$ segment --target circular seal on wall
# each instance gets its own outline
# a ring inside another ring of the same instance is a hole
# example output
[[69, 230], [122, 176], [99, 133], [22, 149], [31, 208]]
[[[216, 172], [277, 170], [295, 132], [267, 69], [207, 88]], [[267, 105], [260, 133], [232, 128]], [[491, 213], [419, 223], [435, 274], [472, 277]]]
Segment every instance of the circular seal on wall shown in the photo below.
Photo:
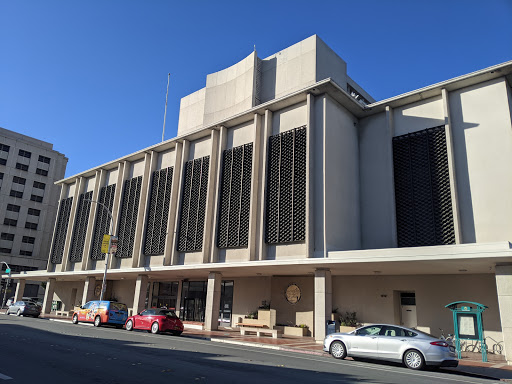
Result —
[[101, 293], [101, 287], [102, 286], [98, 285], [96, 287], [95, 286], [94, 295], [99, 297]]
[[301, 297], [301, 291], [299, 287], [294, 283], [292, 283], [286, 288], [285, 293], [285, 297], [287, 301], [291, 304], [295, 304], [298, 303]]

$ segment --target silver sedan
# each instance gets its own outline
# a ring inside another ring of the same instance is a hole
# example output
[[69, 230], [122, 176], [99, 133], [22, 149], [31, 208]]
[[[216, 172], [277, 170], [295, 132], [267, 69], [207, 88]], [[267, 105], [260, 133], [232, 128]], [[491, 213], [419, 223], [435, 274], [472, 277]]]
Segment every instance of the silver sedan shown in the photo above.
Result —
[[359, 328], [349, 333], [334, 333], [327, 335], [324, 341], [324, 351], [329, 352], [334, 358], [343, 359], [348, 356], [356, 360], [361, 358], [385, 360], [403, 363], [406, 367], [417, 370], [422, 369], [425, 365], [443, 367], [458, 367], [454, 346], [445, 341], [417, 330], [394, 325], [376, 324]]
[[6, 314], [10, 314], [14, 313], [18, 316], [29, 316], [38, 317], [41, 312], [41, 306], [34, 302], [30, 301], [18, 301], [8, 307]]

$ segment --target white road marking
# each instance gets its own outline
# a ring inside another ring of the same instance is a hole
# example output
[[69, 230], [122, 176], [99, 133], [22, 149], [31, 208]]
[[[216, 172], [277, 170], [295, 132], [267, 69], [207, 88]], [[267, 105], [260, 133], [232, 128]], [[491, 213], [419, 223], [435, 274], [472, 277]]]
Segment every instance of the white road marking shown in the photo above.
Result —
[[4, 375], [0, 373], [0, 379], [5, 380], [9, 380], [13, 379], [13, 378], [6, 375]]

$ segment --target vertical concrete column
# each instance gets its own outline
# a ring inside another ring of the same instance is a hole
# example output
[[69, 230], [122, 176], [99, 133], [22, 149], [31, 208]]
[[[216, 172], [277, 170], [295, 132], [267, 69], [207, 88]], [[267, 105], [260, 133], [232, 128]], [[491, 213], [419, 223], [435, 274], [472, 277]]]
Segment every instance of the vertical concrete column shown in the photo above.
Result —
[[148, 277], [147, 275], [138, 275], [135, 283], [135, 287], [133, 307], [133, 314], [137, 314], [145, 308], [145, 301], [147, 293]]
[[[394, 135], [394, 127], [393, 110], [390, 106], [386, 106], [386, 130], [388, 138], [387, 144], [387, 159], [388, 167], [392, 188], [390, 192], [390, 196], [389, 203], [391, 208], [390, 217], [390, 227], [392, 243], [393, 248], [398, 246], [397, 232], [396, 219], [396, 207], [394, 185], [394, 171], [393, 150], [393, 146], [392, 142]], [[361, 202], [362, 205], [362, 199]]]
[[330, 319], [330, 315], [332, 311], [332, 279], [330, 270], [326, 269], [318, 269], [315, 271], [314, 284], [314, 337], [317, 342], [323, 342], [326, 335], [326, 321]]
[[178, 286], [177, 297], [176, 302], [175, 311], [178, 317], [180, 317], [181, 307], [181, 300], [183, 284], [183, 280], [181, 280], [178, 282]]
[[258, 258], [257, 250], [258, 242], [258, 218], [260, 202], [259, 193], [261, 186], [260, 174], [261, 172], [261, 158], [262, 126], [262, 116], [258, 114], [254, 114], [254, 125], [252, 170], [250, 198], [249, 225], [249, 260], [257, 260]]
[[43, 303], [42, 313], [45, 314], [49, 314], [51, 310], [51, 307], [54, 295], [56, 280], [55, 278], [49, 278], [47, 282]]
[[[314, 134], [315, 130], [314, 123], [314, 96], [308, 92], [307, 97], [307, 124], [306, 128], [307, 132], [306, 151], [306, 189], [307, 193], [306, 200], [306, 257], [310, 258], [314, 257], [314, 227], [314, 205], [315, 207], [314, 192], [315, 187], [314, 170], [315, 165], [314, 162], [315, 157], [314, 144]], [[325, 149], [324, 151], [324, 159], [325, 157]], [[324, 233], [326, 232], [324, 226]]]
[[190, 149], [190, 141], [186, 140], [183, 140], [181, 161], [180, 168], [180, 172], [178, 177], [173, 179], [173, 184], [176, 182], [178, 188], [177, 193], [177, 200], [176, 211], [174, 217], [174, 222], [173, 243], [171, 253], [171, 265], [175, 265], [179, 263], [179, 253], [177, 250], [177, 231], [179, 231], [179, 222], [181, 209], [183, 189], [183, 180], [184, 174], [183, 170], [184, 166], [188, 160]]
[[[48, 259], [47, 268], [47, 272], [54, 272], [56, 268], [56, 264], [52, 263], [51, 258], [51, 253], [52, 253], [55, 240], [56, 230], [58, 222], [56, 218], [54, 225], [53, 233], [52, 236], [52, 240], [50, 249], [50, 253]], [[67, 188], [66, 184], [62, 184], [59, 201], [57, 208], [57, 218], [60, 211], [60, 207], [63, 199], [67, 192]]]
[[208, 189], [206, 202], [206, 206], [204, 230], [202, 259], [204, 263], [209, 263], [211, 256], [212, 242], [214, 238], [214, 228], [213, 224], [216, 213], [215, 208], [215, 201], [217, 197], [218, 166], [219, 150], [219, 131], [214, 128], [211, 132], [210, 166], [208, 178]]
[[146, 216], [146, 207], [148, 207], [148, 196], [149, 182], [151, 178], [151, 172], [152, 158], [157, 157], [156, 152], [152, 151], [145, 154], [144, 165], [144, 171], [142, 177], [142, 182], [138, 210], [133, 250], [132, 259], [132, 266], [136, 268], [144, 265], [144, 259], [142, 245], [143, 229]]
[[205, 319], [205, 324], [204, 326], [205, 330], [209, 331], [218, 329], [218, 323], [220, 302], [221, 290], [221, 274], [218, 272], [210, 272], [208, 276], [207, 294], [206, 298]]
[[26, 283], [26, 280], [22, 279], [18, 280], [14, 297], [14, 302], [22, 300]]
[[69, 258], [72, 237], [76, 220], [76, 212], [77, 210], [79, 197], [85, 181], [83, 177], [78, 177], [75, 181], [75, 187], [72, 204], [70, 212], [70, 217], [67, 230], [61, 268], [62, 272], [68, 271], [70, 263]]
[[173, 250], [175, 248], [176, 234], [175, 234], [178, 215], [178, 207], [181, 175], [182, 171], [182, 160], [183, 144], [180, 142], [176, 142], [175, 147], [175, 162], [173, 170], [173, 175], [170, 199], [169, 212], [167, 224], [167, 234], [164, 252], [164, 265], [171, 265]]
[[[211, 253], [210, 262], [214, 263], [218, 261], [218, 252], [219, 250], [216, 243], [216, 230], [218, 226], [218, 221], [219, 217], [218, 213], [220, 208], [220, 200], [219, 196], [218, 187], [214, 192], [214, 210], [212, 230]], [[216, 165], [217, 169], [216, 180], [220, 181], [222, 168], [222, 164], [223, 152], [226, 148], [227, 144], [227, 130], [225, 126], [221, 126], [219, 136], [219, 145], [217, 161]]]
[[[112, 211], [112, 216], [113, 220], [112, 227], [112, 235], [116, 235], [119, 231], [118, 227], [119, 221], [119, 214], [121, 202], [121, 197], [123, 193], [124, 187], [124, 181], [128, 179], [130, 172], [130, 163], [126, 160], [118, 163], [118, 171]], [[116, 258], [115, 255], [110, 255], [108, 268], [110, 269], [117, 265], [117, 263], [120, 263], [120, 259]]]
[[455, 160], [453, 140], [453, 133], [451, 127], [451, 121], [449, 103], [449, 95], [447, 90], [443, 87], [442, 92], [443, 105], [445, 122], [445, 130], [448, 162], [451, 196], [453, 216], [455, 239], [456, 244], [462, 244], [462, 238], [457, 192], [457, 187], [455, 167]]
[[[86, 237], [84, 245], [84, 252], [82, 256], [82, 270], [87, 270], [91, 268], [91, 261], [90, 255], [95, 222], [96, 220], [96, 215], [98, 207], [96, 203], [91, 203], [90, 206], [89, 220], [88, 221], [87, 228]], [[94, 187], [92, 196], [92, 200], [97, 201], [99, 194], [101, 186], [104, 184], [106, 176], [106, 170], [97, 170], [95, 174]], [[85, 305], [85, 302], [81, 303]]]
[[[258, 154], [259, 158], [260, 176], [260, 187], [258, 193], [259, 209], [257, 223], [257, 252], [258, 256], [257, 259], [264, 260], [267, 258], [267, 246], [265, 242], [265, 232], [266, 210], [267, 179], [268, 165], [268, 146], [269, 138], [272, 134], [272, 112], [266, 109], [263, 121], [263, 133], [261, 140], [262, 149], [261, 154]], [[254, 150], [255, 156], [258, 153]]]
[[512, 265], [495, 266], [495, 274], [498, 298], [500, 316], [504, 347], [504, 354], [508, 364], [512, 366], [512, 315], [511, 317], [512, 309]]
[[89, 301], [93, 300], [94, 298], [94, 293], [96, 284], [96, 280], [95, 277], [86, 277], [84, 284], [84, 287], [82, 296], [81, 305], [83, 305]]

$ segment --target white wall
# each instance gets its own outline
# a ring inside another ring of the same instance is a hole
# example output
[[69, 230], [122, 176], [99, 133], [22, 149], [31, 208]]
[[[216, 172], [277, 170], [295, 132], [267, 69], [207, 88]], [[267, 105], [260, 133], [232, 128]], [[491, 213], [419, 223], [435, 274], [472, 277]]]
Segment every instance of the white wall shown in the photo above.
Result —
[[442, 98], [439, 96], [410, 104], [393, 110], [393, 118], [394, 136], [399, 136], [413, 132], [419, 131], [430, 128], [446, 124], [445, 123]]
[[182, 98], [180, 103], [180, 107], [178, 127], [178, 136], [202, 127], [203, 123], [205, 103], [206, 88], [203, 88], [195, 92]]

